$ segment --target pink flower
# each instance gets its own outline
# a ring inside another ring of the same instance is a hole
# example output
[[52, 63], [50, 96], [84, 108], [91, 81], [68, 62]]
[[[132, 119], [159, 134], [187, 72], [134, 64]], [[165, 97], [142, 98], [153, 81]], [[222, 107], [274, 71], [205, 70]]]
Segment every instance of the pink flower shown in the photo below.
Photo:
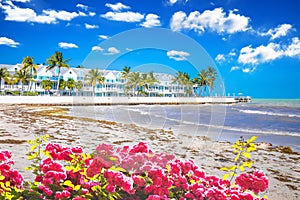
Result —
[[1, 150], [0, 153], [0, 161], [5, 161], [11, 158], [12, 156], [12, 155], [11, 151], [5, 150]]
[[165, 196], [155, 195], [154, 195], [150, 195], [146, 200], [167, 200], [170, 199]]
[[129, 153], [153, 153], [151, 152], [153, 151], [149, 150], [148, 146], [145, 142], [142, 142], [138, 143], [139, 144], [133, 146], [133, 147], [130, 151]]
[[265, 191], [268, 187], [268, 179], [265, 175], [263, 171], [262, 171], [257, 170], [252, 173], [254, 174], [246, 174], [244, 173], [238, 176], [235, 181], [236, 181], [236, 184], [240, 186], [243, 190], [250, 190], [257, 194], [257, 193]]
[[113, 185], [109, 185], [111, 184], [107, 185], [105, 189], [106, 189], [106, 191], [110, 193], [114, 193], [115, 191], [115, 186]]
[[73, 147], [71, 150], [73, 153], [80, 154], [84, 151], [83, 150], [81, 147]]
[[212, 200], [227, 200], [227, 196], [225, 192], [217, 188], [209, 188], [205, 193], [206, 198]]

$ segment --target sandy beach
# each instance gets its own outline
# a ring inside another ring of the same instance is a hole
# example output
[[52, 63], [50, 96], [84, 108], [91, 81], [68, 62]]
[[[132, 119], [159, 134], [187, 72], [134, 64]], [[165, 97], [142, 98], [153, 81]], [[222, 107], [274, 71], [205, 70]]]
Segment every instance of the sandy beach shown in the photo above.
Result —
[[[28, 180], [31, 174], [25, 173], [24, 169], [29, 163], [26, 158], [26, 154], [30, 148], [26, 141], [35, 138], [38, 133], [43, 134], [49, 134], [51, 143], [58, 143], [75, 146], [76, 145], [82, 146], [87, 152], [92, 152], [99, 143], [110, 143], [116, 145], [132, 145], [144, 140], [149, 144], [150, 148], [157, 152], [165, 152], [175, 154], [178, 158], [185, 159], [193, 159], [207, 174], [223, 176], [224, 172], [218, 170], [222, 167], [232, 164], [234, 156], [230, 148], [231, 144], [223, 142], [216, 142], [204, 137], [191, 138], [188, 134], [179, 137], [170, 130], [154, 129], [148, 129], [132, 124], [124, 124], [101, 120], [97, 120], [67, 115], [68, 109], [64, 107], [55, 106], [19, 105], [0, 104], [0, 149], [7, 149], [13, 151], [13, 157], [16, 162], [15, 166]], [[269, 188], [266, 193], [270, 199], [279, 200], [284, 199], [295, 200], [300, 198], [300, 153], [290, 152], [288, 148], [271, 146], [273, 144], [262, 143], [258, 143], [258, 150], [252, 154], [254, 165], [253, 169], [257, 168], [263, 170], [269, 178]]]

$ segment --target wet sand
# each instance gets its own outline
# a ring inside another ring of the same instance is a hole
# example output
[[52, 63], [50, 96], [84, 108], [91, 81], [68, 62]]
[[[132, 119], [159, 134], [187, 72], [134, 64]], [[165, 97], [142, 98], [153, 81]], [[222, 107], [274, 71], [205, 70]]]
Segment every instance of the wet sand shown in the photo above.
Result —
[[[21, 171], [25, 178], [29, 180], [30, 174], [23, 169], [30, 164], [25, 158], [30, 146], [26, 141], [34, 138], [39, 134], [49, 134], [51, 143], [60, 143], [64, 145], [81, 146], [88, 152], [93, 152], [99, 143], [109, 143], [117, 146], [122, 145], [133, 145], [141, 141], [146, 141], [150, 147], [156, 152], [163, 152], [175, 154], [178, 158], [185, 159], [193, 159], [207, 174], [223, 176], [224, 172], [219, 170], [222, 167], [233, 164], [234, 155], [230, 147], [232, 144], [225, 142], [215, 142], [206, 137], [201, 136], [197, 137], [193, 137], [187, 134], [176, 135], [171, 130], [153, 129], [148, 129], [132, 124], [126, 124], [86, 118], [81, 118], [74, 116], [67, 116], [68, 110], [69, 109], [57, 106], [19, 105], [0, 104], [0, 149], [7, 149], [12, 151], [14, 160], [16, 160], [15, 168]], [[271, 144], [263, 143], [258, 143], [258, 150], [251, 155], [255, 165], [252, 169], [260, 169], [264, 171], [270, 180], [269, 187], [266, 193], [270, 199], [280, 200], [283, 199], [300, 199], [300, 154], [290, 151], [290, 149], [285, 147], [275, 147]]]

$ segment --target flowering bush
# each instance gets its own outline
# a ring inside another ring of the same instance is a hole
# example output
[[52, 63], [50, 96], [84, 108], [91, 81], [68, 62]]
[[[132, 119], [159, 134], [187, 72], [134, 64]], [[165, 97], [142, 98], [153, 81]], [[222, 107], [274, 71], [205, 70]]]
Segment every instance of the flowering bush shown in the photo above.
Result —
[[11, 198], [12, 197], [14, 193], [18, 193], [19, 189], [22, 187], [23, 179], [22, 175], [16, 170], [11, 168], [11, 165], [15, 164], [13, 163], [15, 162], [11, 159], [12, 155], [13, 154], [9, 151], [3, 150], [1, 151], [0, 152], [0, 199], [2, 199], [5, 195], [9, 198]]
[[249, 200], [256, 199], [265, 199], [258, 196], [258, 193], [265, 191], [268, 186], [268, 180], [262, 171], [255, 171], [250, 174], [244, 173], [236, 177], [235, 184], [231, 184], [229, 180], [221, 179], [217, 177], [208, 175], [203, 171], [191, 160], [184, 161], [176, 159], [174, 155], [170, 155], [162, 153], [158, 154], [152, 152], [144, 142], [140, 142], [132, 147], [126, 146], [115, 149], [112, 145], [106, 144], [101, 144], [96, 148], [96, 152], [93, 154], [84, 153], [82, 148], [78, 147], [62, 147], [61, 145], [49, 143], [42, 149], [42, 140], [46, 141], [46, 137], [41, 138], [31, 142], [32, 146], [29, 158], [34, 163], [27, 169], [32, 171], [35, 176], [34, 181], [23, 184], [23, 177], [15, 170], [11, 169], [12, 162], [10, 151], [0, 151], [0, 199], [56, 199], [60, 200], [69, 199], [77, 200], [94, 199], [106, 199], [110, 200], [119, 199], [128, 199], [135, 200], [144, 199], [153, 200], [176, 199], [182, 200], [189, 199], [196, 199], [200, 200], [213, 199], [221, 200], [234, 199], [245, 199]]

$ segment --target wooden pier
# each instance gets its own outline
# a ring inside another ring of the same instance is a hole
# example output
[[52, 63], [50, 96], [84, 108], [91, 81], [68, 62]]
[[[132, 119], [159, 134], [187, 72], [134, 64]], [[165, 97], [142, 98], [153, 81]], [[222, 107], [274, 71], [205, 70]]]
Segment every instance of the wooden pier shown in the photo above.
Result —
[[252, 98], [249, 96], [237, 96], [239, 97], [234, 97], [234, 99], [238, 102], [247, 102], [245, 103], [249, 102], [252, 102]]

